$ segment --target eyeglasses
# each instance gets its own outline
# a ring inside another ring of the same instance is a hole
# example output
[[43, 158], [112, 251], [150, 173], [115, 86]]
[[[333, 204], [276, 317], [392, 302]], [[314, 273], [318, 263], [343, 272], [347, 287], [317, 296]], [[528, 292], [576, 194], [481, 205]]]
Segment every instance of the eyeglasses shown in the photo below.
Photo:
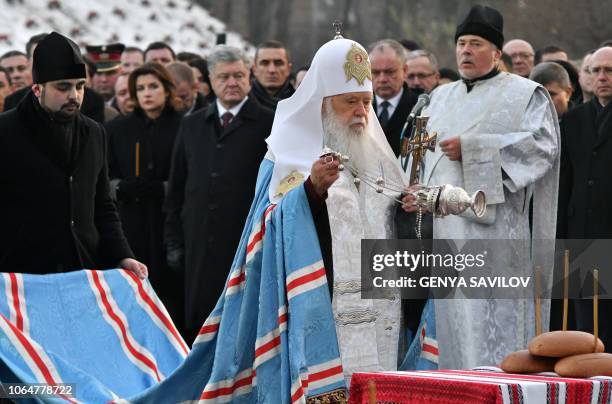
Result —
[[420, 73], [408, 74], [407, 77], [408, 80], [414, 80], [418, 78], [419, 80], [423, 80], [434, 75], [436, 73], [434, 72], [430, 73]]
[[509, 55], [511, 58], [512, 59], [528, 59], [533, 57], [535, 55], [532, 53], [523, 52], [519, 52], [517, 53], [513, 53]]
[[592, 67], [590, 70], [591, 74], [595, 76], [599, 76], [599, 73], [603, 72], [605, 76], [610, 77], [612, 77], [612, 66], [600, 67], [602, 66], [598, 66], [596, 67]]

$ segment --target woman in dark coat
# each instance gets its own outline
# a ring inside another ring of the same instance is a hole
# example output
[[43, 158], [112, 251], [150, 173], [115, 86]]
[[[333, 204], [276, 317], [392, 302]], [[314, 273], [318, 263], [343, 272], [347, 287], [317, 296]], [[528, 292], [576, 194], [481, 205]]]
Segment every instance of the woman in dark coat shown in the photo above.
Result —
[[178, 306], [182, 280], [175, 275], [168, 273], [163, 242], [163, 228], [165, 219], [162, 208], [170, 167], [173, 145], [183, 115], [175, 110], [176, 100], [175, 84], [169, 73], [162, 65], [155, 63], [148, 63], [131, 72], [128, 82], [130, 96], [135, 108], [133, 113], [108, 122], [106, 126], [109, 136], [109, 167], [111, 186], [115, 193], [125, 234], [135, 254], [149, 269], [149, 278], [154, 288], [177, 322], [176, 313], [183, 312]]

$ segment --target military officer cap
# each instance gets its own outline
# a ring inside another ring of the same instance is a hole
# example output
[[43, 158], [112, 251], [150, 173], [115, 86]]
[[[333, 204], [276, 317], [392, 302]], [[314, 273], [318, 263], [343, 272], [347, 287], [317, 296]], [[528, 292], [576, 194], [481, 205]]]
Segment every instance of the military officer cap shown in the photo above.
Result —
[[95, 65], [97, 73], [111, 72], [120, 68], [121, 64], [121, 55], [126, 46], [120, 43], [114, 43], [114, 44], [95, 46], [86, 46], [88, 57]]

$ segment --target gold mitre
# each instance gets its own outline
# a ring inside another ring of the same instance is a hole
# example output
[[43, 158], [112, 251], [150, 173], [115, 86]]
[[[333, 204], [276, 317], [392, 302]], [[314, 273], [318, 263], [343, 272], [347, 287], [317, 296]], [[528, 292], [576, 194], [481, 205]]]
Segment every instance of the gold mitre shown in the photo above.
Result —
[[[345, 62], [343, 66], [347, 83], [353, 76], [361, 87], [364, 84], [366, 78], [372, 80], [371, 71], [371, 67], [368, 54], [366, 53], [364, 49], [355, 43], [354, 42], [346, 55]], [[342, 24], [339, 20], [335, 20], [333, 24], [335, 34], [334, 39], [345, 39], [342, 35]]]

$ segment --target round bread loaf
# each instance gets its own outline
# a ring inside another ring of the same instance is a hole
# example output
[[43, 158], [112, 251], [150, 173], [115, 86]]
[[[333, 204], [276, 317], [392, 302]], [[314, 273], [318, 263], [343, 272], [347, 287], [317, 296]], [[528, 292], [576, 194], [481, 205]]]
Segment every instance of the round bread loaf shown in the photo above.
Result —
[[550, 357], [564, 357], [572, 355], [576, 355], [604, 351], [604, 343], [598, 338], [597, 349], [594, 351], [594, 335], [580, 331], [553, 331], [541, 334], [532, 339], [528, 345], [528, 350], [532, 355]]
[[566, 377], [587, 378], [597, 376], [612, 376], [612, 354], [606, 353], [588, 353], [590, 354], [585, 354], [569, 356], [558, 360], [555, 366], [555, 372], [561, 376]]
[[557, 358], [544, 357], [531, 355], [528, 350], [520, 350], [510, 354], [505, 357], [500, 366], [503, 371], [510, 373], [530, 373], [549, 372], [553, 372]]

